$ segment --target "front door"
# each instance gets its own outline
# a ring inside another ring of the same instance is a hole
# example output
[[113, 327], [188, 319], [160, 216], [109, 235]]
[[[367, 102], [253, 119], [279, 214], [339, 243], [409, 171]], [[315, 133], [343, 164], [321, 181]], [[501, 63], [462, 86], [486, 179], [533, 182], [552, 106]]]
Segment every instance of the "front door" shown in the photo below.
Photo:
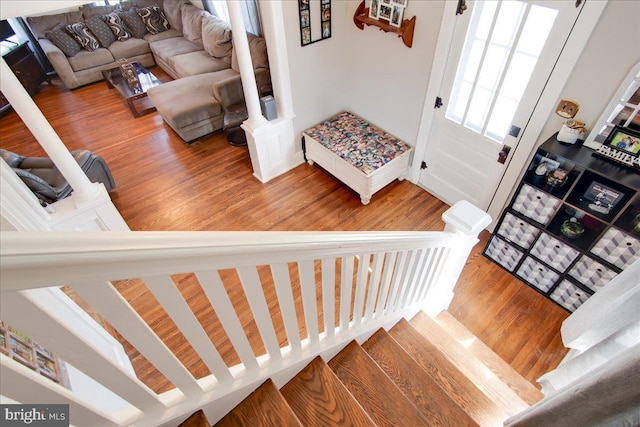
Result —
[[464, 199], [486, 210], [504, 173], [510, 157], [518, 142], [520, 133], [529, 119], [582, 6], [573, 1], [498, 0], [474, 2], [467, 11], [457, 18], [452, 40], [439, 40], [439, 43], [450, 43], [439, 99], [435, 102], [443, 104], [435, 113], [425, 157], [425, 169], [421, 170], [419, 183], [430, 192], [450, 204]]

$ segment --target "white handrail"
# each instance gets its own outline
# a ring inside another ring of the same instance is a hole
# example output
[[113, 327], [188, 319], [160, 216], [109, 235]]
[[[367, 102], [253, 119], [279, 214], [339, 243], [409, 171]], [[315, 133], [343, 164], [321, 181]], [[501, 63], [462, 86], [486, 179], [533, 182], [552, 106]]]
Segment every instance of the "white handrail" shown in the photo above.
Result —
[[[48, 383], [46, 395], [55, 394], [58, 402], [69, 402], [77, 417], [70, 422], [75, 425], [175, 425], [197, 409], [204, 408], [212, 424], [268, 377], [283, 383], [317, 355], [333, 355], [353, 339], [362, 341], [381, 327], [390, 327], [402, 317], [411, 316], [422, 308], [438, 311], [446, 307], [451, 298], [453, 287], [479, 231], [491, 222], [486, 213], [464, 204], [454, 206], [444, 216], [449, 231], [431, 232], [368, 232], [346, 233], [258, 232], [254, 233], [184, 232], [81, 233], [3, 233], [0, 239], [2, 319], [76, 367], [132, 406], [106, 418], [96, 396], [76, 396], [68, 400], [69, 390]], [[68, 285], [177, 387], [159, 395], [111, 361], [47, 308], [46, 301], [38, 298], [39, 288]], [[111, 281], [127, 279], [145, 284], [212, 374], [196, 379], [191, 372], [118, 291]], [[241, 363], [229, 367], [220, 353], [222, 344], [208, 335], [182, 295], [173, 276], [187, 274], [203, 291], [200, 303], [209, 303], [228, 339], [225, 349], [233, 348]], [[24, 402], [30, 388], [43, 383], [34, 372], [16, 368], [15, 361], [1, 355], [2, 371], [12, 375], [0, 375], [3, 395]], [[250, 313], [238, 311], [234, 302], [240, 292], [247, 300]], [[252, 339], [242, 326], [250, 315], [258, 328]], [[258, 336], [265, 353], [257, 357], [251, 344]], [[233, 270], [237, 280], [230, 285], [222, 271]], [[301, 300], [297, 310], [293, 290], [297, 287]], [[268, 286], [275, 290], [268, 299], [264, 289]], [[19, 375], [29, 376], [28, 381], [18, 382]], [[289, 345], [280, 345], [284, 334]]]

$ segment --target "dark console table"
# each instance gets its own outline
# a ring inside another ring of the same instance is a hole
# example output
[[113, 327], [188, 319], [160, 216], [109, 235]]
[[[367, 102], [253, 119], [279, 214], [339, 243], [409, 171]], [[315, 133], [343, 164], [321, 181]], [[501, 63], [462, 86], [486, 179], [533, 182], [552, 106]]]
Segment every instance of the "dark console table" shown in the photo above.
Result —
[[558, 143], [554, 134], [538, 149], [517, 189], [515, 195], [503, 213], [483, 254], [536, 290], [571, 312], [575, 310], [595, 292], [624, 269], [640, 258], [640, 174], [635, 170], [592, 156], [593, 150], [579, 145], [566, 145]]

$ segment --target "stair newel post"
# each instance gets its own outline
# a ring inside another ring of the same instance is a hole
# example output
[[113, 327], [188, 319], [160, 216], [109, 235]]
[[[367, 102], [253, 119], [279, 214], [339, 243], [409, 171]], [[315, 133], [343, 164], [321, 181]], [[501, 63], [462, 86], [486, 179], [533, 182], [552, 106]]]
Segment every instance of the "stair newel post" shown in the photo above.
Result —
[[467, 201], [458, 202], [442, 214], [442, 218], [445, 223], [444, 231], [456, 234], [459, 239], [459, 244], [449, 249], [444, 260], [442, 270], [435, 283], [431, 285], [423, 304], [423, 310], [433, 317], [447, 308], [453, 298], [453, 290], [473, 247], [479, 242], [478, 234], [492, 222], [491, 217], [485, 212]]

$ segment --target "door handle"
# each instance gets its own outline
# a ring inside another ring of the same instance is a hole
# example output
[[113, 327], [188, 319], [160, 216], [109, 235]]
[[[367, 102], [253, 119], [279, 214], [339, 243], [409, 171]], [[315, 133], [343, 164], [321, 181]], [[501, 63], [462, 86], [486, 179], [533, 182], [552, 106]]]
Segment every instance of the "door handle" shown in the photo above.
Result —
[[507, 145], [503, 145], [501, 151], [499, 152], [497, 162], [503, 164], [505, 163], [509, 153], [511, 149], [511, 147]]

